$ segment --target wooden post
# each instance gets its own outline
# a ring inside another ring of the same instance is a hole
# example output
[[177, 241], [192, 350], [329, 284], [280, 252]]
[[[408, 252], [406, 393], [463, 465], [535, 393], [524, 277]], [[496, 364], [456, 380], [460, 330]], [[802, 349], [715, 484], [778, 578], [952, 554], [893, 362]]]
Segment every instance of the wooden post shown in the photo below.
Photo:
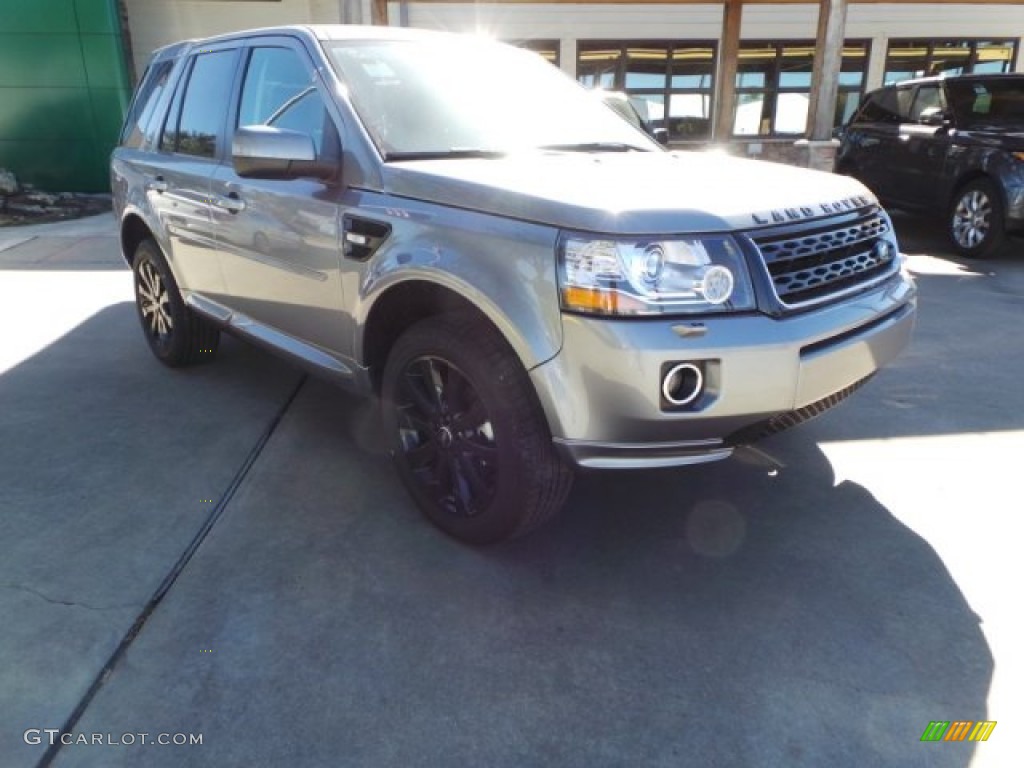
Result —
[[838, 84], [841, 68], [848, 0], [819, 0], [819, 14], [808, 117], [807, 131], [811, 141], [824, 141], [831, 139], [838, 93]]
[[388, 11], [388, 4], [387, 0], [372, 0], [372, 7], [371, 23], [374, 25], [385, 26], [389, 26]]
[[723, 0], [723, 19], [715, 87], [715, 97], [714, 106], [715, 114], [712, 140], [726, 142], [732, 137], [733, 115], [735, 104], [735, 83], [739, 53], [743, 0]]

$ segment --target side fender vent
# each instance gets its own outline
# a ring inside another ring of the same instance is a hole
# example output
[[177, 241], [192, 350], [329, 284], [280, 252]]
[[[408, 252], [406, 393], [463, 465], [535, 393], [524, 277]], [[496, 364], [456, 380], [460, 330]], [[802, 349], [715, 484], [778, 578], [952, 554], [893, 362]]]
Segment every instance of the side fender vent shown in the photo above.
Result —
[[392, 228], [389, 224], [346, 214], [343, 218], [343, 253], [346, 258], [358, 261], [366, 261], [372, 256], [391, 234]]

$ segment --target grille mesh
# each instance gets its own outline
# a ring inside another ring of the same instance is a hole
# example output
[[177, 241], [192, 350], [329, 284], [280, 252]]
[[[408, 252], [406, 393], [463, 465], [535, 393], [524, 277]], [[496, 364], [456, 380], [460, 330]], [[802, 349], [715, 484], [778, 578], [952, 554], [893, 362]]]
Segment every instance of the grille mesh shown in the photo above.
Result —
[[752, 236], [770, 273], [777, 296], [784, 304], [793, 305], [825, 299], [834, 294], [867, 282], [893, 271], [896, 266], [895, 252], [890, 250], [881, 256], [874, 247], [890, 229], [886, 218], [876, 209], [870, 209], [855, 220], [838, 226], [834, 223], [819, 224], [798, 233], [773, 234], [770, 230]]
[[839, 391], [820, 400], [793, 411], [779, 414], [763, 421], [758, 422], [730, 435], [725, 441], [730, 445], [743, 445], [752, 443], [810, 420], [828, 411], [846, 399], [864, 385], [875, 374], [871, 374]]

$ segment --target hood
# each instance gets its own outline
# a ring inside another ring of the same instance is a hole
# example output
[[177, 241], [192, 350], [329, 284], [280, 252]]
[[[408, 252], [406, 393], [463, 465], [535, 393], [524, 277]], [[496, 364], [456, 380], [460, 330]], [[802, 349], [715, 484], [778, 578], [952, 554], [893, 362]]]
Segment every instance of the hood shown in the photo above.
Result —
[[494, 158], [424, 160], [387, 163], [383, 171], [386, 191], [401, 196], [579, 231], [613, 234], [661, 234], [728, 231], [755, 228], [779, 222], [816, 218], [874, 203], [876, 198], [860, 183], [848, 177], [770, 162], [741, 159], [714, 152], [534, 152]]

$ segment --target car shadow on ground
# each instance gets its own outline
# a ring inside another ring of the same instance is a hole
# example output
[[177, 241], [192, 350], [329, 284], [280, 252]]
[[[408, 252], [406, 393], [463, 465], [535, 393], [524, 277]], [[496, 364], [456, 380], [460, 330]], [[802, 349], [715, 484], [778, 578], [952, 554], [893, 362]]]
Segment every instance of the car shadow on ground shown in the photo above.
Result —
[[[921, 744], [920, 737], [931, 719], [984, 718], [994, 662], [976, 618], [935, 551], [859, 485], [836, 481], [829, 463], [806, 429], [779, 436], [765, 445], [788, 466], [778, 472], [742, 458], [685, 470], [581, 475], [562, 517], [533, 535], [498, 548], [474, 551], [443, 537], [417, 514], [384, 456], [373, 405], [308, 379], [212, 530], [83, 713], [78, 732], [202, 732], [204, 746], [146, 751], [146, 765], [562, 765], [958, 766], [968, 763], [974, 744]], [[28, 727], [58, 727], [209, 513], [201, 502], [219, 499], [299, 377], [290, 367], [229, 339], [218, 364], [171, 373], [148, 358], [129, 304], [104, 310], [0, 378], [7, 446], [3, 548], [4, 581], [30, 586], [50, 599], [39, 602], [25, 590], [7, 590], [7, 623], [20, 629], [2, 642], [2, 719], [19, 734]], [[139, 765], [137, 748], [62, 748], [55, 765]], [[32, 765], [43, 750], [18, 744], [16, 764]]]
[[[582, 475], [561, 518], [529, 537], [488, 550], [471, 550], [444, 537], [417, 515], [383, 455], [371, 403], [343, 397], [327, 385], [309, 380], [226, 513], [83, 718], [80, 729], [138, 729], [155, 722], [206, 734], [208, 745], [189, 753], [152, 753], [155, 765], [208, 765], [229, 755], [255, 765], [279, 765], [300, 755], [304, 764], [389, 765], [579, 765], [950, 766], [967, 764], [974, 744], [923, 745], [919, 739], [931, 719], [984, 716], [993, 660], [973, 614], [934, 550], [857, 484], [835, 481], [825, 456], [796, 432], [773, 440], [772, 449], [793, 463], [775, 476], [758, 464], [735, 460], [685, 471]], [[59, 766], [88, 765], [97, 753], [64, 749]], [[105, 750], [105, 765], [131, 765], [129, 753]]]
[[[337, 733], [324, 735], [328, 715], [286, 718], [301, 740], [320, 734], [316, 756], [358, 755], [351, 765], [427, 765], [475, 761], [489, 765], [964, 765], [974, 745], [958, 744], [940, 753], [919, 742], [926, 725], [948, 711], [984, 718], [993, 660], [973, 613], [934, 550], [854, 482], [837, 484], [825, 455], [797, 431], [770, 444], [791, 467], [776, 473], [743, 459], [679, 471], [581, 475], [562, 517], [532, 535], [502, 547], [475, 552], [446, 539], [418, 517], [380, 452], [369, 404], [341, 399], [330, 388], [311, 381], [283, 426], [272, 467], [242, 490], [202, 569], [203, 580], [246, 595], [243, 607], [205, 593], [197, 575], [189, 590], [202, 607], [179, 604], [197, 631], [204, 620], [220, 645], [246, 639], [243, 652], [260, 677], [207, 669], [207, 692], [226, 686], [255, 703], [276, 692], [281, 710], [309, 713], [309, 686], [315, 682], [315, 712], [329, 709]], [[294, 666], [275, 661], [275, 642], [256, 637], [270, 608], [286, 635], [292, 659], [316, 659], [316, 666], [294, 677]], [[241, 704], [247, 734], [272, 752], [277, 745], [259, 735], [281, 715], [258, 704]], [[198, 668], [194, 659], [178, 658], [150, 683], [169, 683], [180, 662]], [[203, 718], [216, 731], [229, 724]]]
[[965, 267], [983, 267], [988, 264], [996, 264], [1021, 257], [1024, 253], [1024, 235], [1010, 235], [996, 253], [985, 259], [969, 259], [958, 256], [954, 253], [946, 230], [945, 223], [941, 218], [890, 209], [889, 211], [898, 240], [904, 252], [922, 252], [932, 254]]

